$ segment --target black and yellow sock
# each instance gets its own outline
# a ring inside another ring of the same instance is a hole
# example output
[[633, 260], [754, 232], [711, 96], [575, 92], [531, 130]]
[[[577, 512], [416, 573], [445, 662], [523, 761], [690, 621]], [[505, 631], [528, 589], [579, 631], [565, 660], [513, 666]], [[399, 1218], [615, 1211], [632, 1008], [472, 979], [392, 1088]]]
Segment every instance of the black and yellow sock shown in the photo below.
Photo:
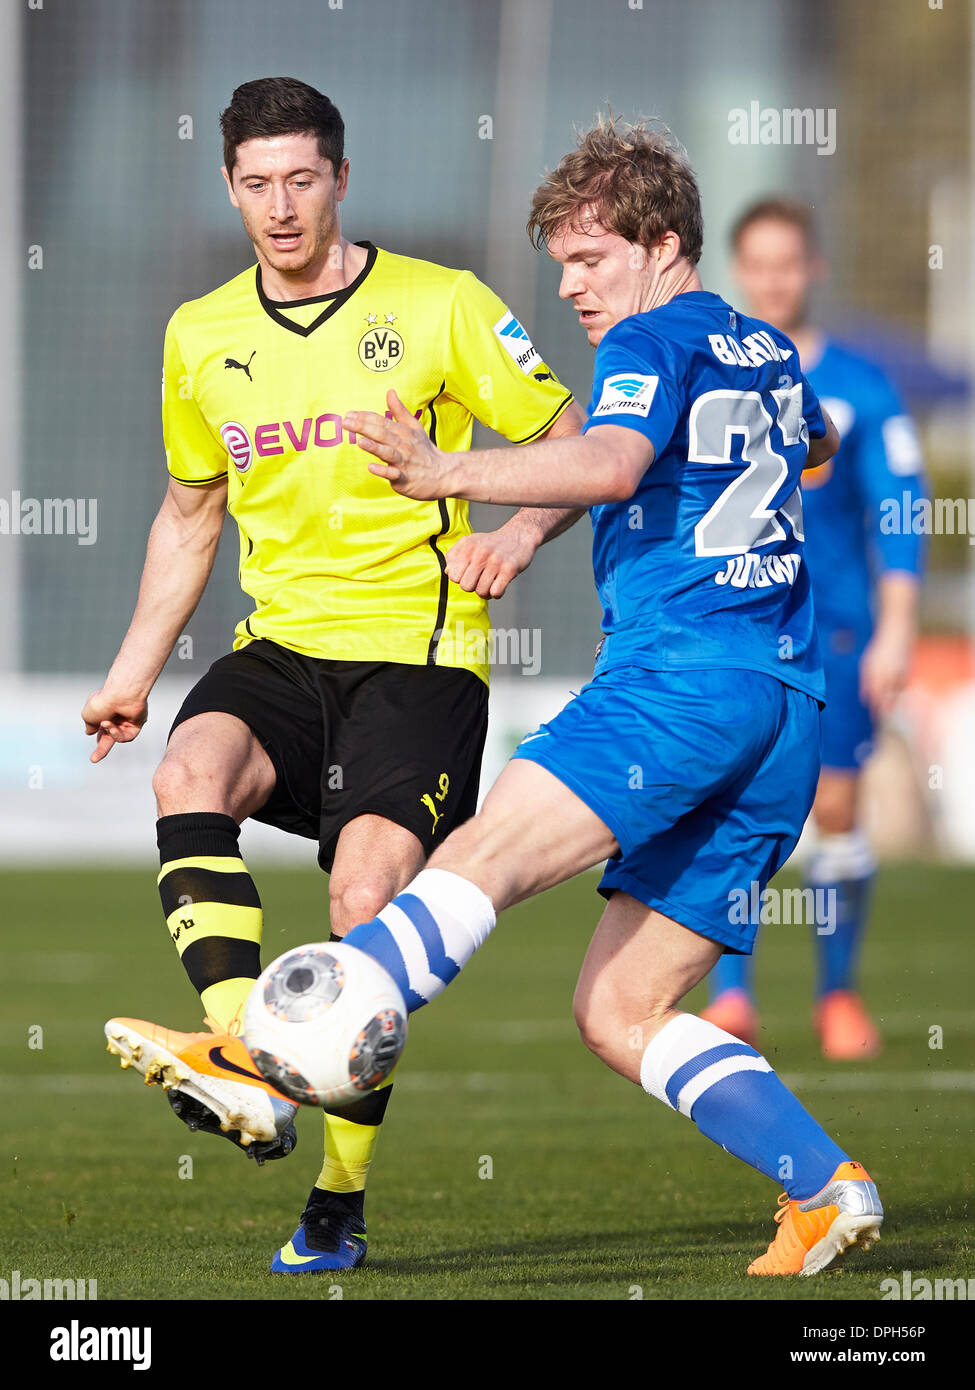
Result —
[[167, 926], [189, 977], [217, 1031], [239, 1034], [244, 1004], [260, 971], [262, 912], [259, 894], [239, 854], [239, 827], [232, 817], [216, 813], [190, 813], [161, 817], [156, 823], [161, 865], [158, 884]]
[[324, 1113], [324, 1159], [321, 1173], [315, 1184], [318, 1189], [349, 1197], [350, 1201], [361, 1198], [378, 1141], [380, 1129], [392, 1090], [392, 1081], [388, 1080], [382, 1087], [339, 1111]]
[[[392, 1090], [392, 1076], [380, 1088], [339, 1110], [324, 1112], [324, 1159], [321, 1173], [315, 1184], [316, 1189], [342, 1196], [362, 1216], [362, 1195], [378, 1141], [380, 1130]], [[332, 933], [329, 940], [335, 942], [343, 939]]]

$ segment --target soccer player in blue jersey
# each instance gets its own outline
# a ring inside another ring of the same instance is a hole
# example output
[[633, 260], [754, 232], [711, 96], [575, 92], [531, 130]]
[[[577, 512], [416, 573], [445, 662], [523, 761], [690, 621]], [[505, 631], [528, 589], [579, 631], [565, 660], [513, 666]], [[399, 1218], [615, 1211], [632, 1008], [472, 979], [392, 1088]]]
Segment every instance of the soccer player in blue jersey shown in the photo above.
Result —
[[699, 192], [684, 153], [665, 131], [600, 121], [535, 192], [529, 229], [562, 267], [561, 296], [571, 303], [596, 353], [592, 395], [583, 436], [508, 452], [445, 453], [433, 444], [391, 391], [391, 419], [356, 411], [343, 419], [373, 458], [368, 467], [405, 496], [590, 508], [605, 637], [593, 680], [551, 721], [526, 737], [474, 818], [453, 832], [423, 871], [376, 918], [353, 929], [346, 942], [377, 957], [396, 978], [412, 1011], [437, 996], [484, 941], [500, 910], [608, 859], [599, 890], [608, 901], [584, 962], [575, 997], [575, 1016], [585, 1043], [615, 1070], [694, 1122], [708, 1138], [783, 1185], [776, 1239], [748, 1268], [752, 1274], [815, 1274], [852, 1246], [868, 1247], [878, 1236], [883, 1212], [867, 1172], [824, 1132], [752, 1047], [676, 1006], [728, 947], [748, 953], [756, 929], [728, 906], [754, 884], [761, 890], [793, 848], [812, 802], [818, 777], [822, 675], [803, 549], [799, 474], [833, 456], [839, 438], [800, 371], [795, 347], [784, 334], [703, 289], [696, 267], [703, 243]]
[[[826, 1058], [852, 1060], [876, 1054], [881, 1038], [856, 989], [855, 965], [867, 917], [875, 866], [871, 847], [859, 823], [859, 791], [862, 766], [872, 750], [875, 725], [887, 712], [906, 681], [916, 636], [922, 538], [908, 530], [891, 532], [882, 525], [884, 499], [924, 496], [923, 465], [916, 432], [891, 384], [877, 367], [824, 333], [810, 320], [809, 293], [826, 268], [817, 250], [811, 212], [805, 205], [785, 199], [766, 199], [751, 206], [738, 218], [732, 233], [735, 273], [750, 310], [788, 334], [798, 349], [805, 374], [836, 425], [842, 442], [834, 460], [802, 477], [806, 547], [826, 682], [826, 705], [823, 715], [823, 765], [813, 809], [818, 845], [806, 872], [817, 903], [826, 906], [825, 920], [815, 923], [818, 969], [814, 1023]], [[749, 958], [725, 954], [711, 977], [712, 1003], [704, 1015], [748, 1042], [757, 1037], [758, 1017], [752, 995]]]

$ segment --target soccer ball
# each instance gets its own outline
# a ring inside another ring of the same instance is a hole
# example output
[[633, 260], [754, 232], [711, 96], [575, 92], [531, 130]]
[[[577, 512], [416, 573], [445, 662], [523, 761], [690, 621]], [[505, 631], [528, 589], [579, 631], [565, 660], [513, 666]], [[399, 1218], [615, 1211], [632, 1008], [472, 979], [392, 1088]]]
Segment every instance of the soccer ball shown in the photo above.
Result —
[[372, 1091], [389, 1075], [402, 1053], [407, 1033], [407, 1009], [395, 981], [377, 961], [360, 950], [341, 943], [317, 943], [294, 948], [274, 960], [258, 978], [246, 1003], [243, 1019], [243, 1040], [256, 1066], [266, 1080], [296, 1103], [311, 1105], [342, 1105]]

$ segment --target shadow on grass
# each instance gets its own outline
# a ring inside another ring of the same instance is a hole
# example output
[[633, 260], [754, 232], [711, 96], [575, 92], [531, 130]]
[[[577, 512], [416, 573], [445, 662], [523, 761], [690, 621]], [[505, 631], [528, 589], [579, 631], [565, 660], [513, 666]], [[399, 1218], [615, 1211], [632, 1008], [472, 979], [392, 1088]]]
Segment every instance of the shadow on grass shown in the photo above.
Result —
[[[749, 1262], [764, 1251], [775, 1229], [752, 1219], [712, 1221], [697, 1219], [683, 1231], [648, 1229], [645, 1233], [609, 1228], [597, 1234], [564, 1232], [547, 1236], [535, 1234], [513, 1235], [510, 1239], [386, 1257], [372, 1251], [365, 1272], [377, 1276], [458, 1275], [502, 1284], [506, 1281], [566, 1285], [583, 1282], [639, 1282], [651, 1289], [654, 1284], [742, 1281], [742, 1288], [754, 1286], [746, 1271]], [[898, 1207], [895, 1222], [889, 1222], [882, 1242], [868, 1253], [857, 1253], [844, 1265], [828, 1273], [827, 1278], [852, 1276], [859, 1297], [869, 1296], [872, 1284], [880, 1295], [879, 1282], [906, 1269], [929, 1278], [958, 1275], [971, 1264], [970, 1244], [962, 1234], [953, 1239], [947, 1223], [965, 1216], [968, 1201], [962, 1194], [934, 1204], [914, 1203]], [[821, 1285], [819, 1280], [801, 1284], [812, 1298]], [[943, 1240], [933, 1233], [944, 1228]]]

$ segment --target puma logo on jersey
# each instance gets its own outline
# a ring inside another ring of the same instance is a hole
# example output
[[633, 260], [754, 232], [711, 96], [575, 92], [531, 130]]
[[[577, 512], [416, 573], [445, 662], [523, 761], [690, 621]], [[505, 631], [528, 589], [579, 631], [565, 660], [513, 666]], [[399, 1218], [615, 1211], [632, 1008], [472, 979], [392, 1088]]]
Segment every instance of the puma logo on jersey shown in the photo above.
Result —
[[224, 365], [225, 369], [238, 369], [243, 371], [250, 382], [252, 379], [249, 368], [255, 354], [257, 350], [253, 350], [246, 364], [242, 363], [230, 357], [226, 357]]
[[425, 805], [430, 811], [434, 819], [432, 834], [436, 833], [437, 826], [444, 813], [438, 811], [430, 794], [426, 793], [420, 797], [421, 803]]

